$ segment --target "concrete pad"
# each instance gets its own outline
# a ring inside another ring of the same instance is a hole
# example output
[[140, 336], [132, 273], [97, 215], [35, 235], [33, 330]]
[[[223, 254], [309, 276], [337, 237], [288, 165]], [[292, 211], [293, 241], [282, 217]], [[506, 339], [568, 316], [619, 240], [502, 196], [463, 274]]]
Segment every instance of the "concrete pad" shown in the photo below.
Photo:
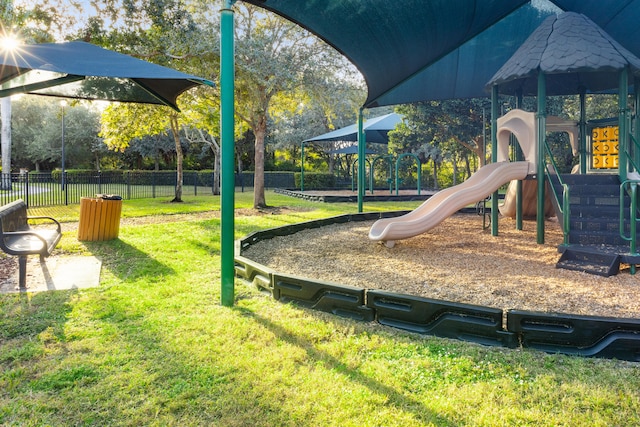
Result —
[[[27, 263], [26, 292], [35, 292], [76, 289], [94, 287], [98, 287], [101, 265], [101, 261], [93, 256], [52, 256], [40, 261], [39, 256], [30, 256]], [[5, 279], [0, 282], [0, 293], [20, 292], [18, 278], [17, 257], [10, 257], [15, 259], [15, 266]]]

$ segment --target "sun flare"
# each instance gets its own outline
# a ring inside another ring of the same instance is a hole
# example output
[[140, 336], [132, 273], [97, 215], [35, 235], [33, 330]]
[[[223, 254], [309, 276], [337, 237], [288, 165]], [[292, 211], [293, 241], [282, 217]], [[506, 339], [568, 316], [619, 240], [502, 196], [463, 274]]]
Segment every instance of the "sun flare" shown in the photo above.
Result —
[[17, 35], [13, 34], [14, 33], [10, 33], [0, 37], [0, 50], [5, 51], [14, 51], [20, 44], [20, 40]]

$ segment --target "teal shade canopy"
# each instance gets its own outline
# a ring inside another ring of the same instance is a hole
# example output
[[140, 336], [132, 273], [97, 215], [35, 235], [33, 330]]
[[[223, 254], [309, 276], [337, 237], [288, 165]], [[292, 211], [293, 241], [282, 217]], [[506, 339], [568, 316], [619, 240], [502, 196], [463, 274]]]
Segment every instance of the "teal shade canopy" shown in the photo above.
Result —
[[640, 56], [640, 0], [395, 0], [244, 0], [278, 14], [300, 25], [321, 38], [347, 57], [361, 71], [369, 90], [363, 107], [372, 107], [430, 100], [481, 97], [490, 96], [484, 87], [534, 31], [550, 16], [568, 12], [575, 12], [588, 18], [619, 44], [635, 56]]
[[61, 43], [50, 43], [23, 45], [14, 50], [0, 52], [0, 84], [6, 84], [0, 92], [0, 96], [23, 93], [69, 98], [160, 104], [169, 106], [177, 110], [176, 99], [183, 92], [195, 86], [203, 84], [213, 86], [210, 81], [165, 67], [102, 48], [85, 42], [76, 41]]
[[[363, 124], [363, 130], [365, 134], [366, 143], [377, 143], [384, 144], [388, 143], [388, 132], [396, 127], [396, 125], [402, 121], [402, 116], [396, 113], [389, 114], [368, 119]], [[358, 127], [356, 123], [315, 137], [307, 139], [303, 142], [318, 142], [341, 141], [357, 141], [358, 137]]]

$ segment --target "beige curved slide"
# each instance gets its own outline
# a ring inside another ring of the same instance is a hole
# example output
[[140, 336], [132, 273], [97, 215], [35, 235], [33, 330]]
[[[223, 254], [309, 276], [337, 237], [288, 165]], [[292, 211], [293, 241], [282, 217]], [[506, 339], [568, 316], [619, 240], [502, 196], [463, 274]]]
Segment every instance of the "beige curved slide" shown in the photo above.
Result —
[[369, 239], [376, 241], [384, 241], [388, 247], [393, 247], [396, 240], [406, 239], [426, 232], [465, 206], [483, 200], [504, 184], [513, 180], [524, 179], [527, 175], [531, 164], [526, 161], [512, 162], [504, 161], [485, 165], [463, 183], [440, 191], [428, 199], [414, 210], [400, 217], [380, 219], [373, 224], [369, 233]]

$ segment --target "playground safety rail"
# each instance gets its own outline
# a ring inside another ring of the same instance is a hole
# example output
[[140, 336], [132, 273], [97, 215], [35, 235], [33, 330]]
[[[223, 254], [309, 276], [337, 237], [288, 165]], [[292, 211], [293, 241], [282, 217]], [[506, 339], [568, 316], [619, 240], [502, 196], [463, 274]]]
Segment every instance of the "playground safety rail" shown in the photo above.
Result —
[[[639, 220], [637, 207], [638, 203], [637, 187], [640, 183], [640, 179], [628, 178], [620, 183], [619, 212], [620, 224], [619, 228], [621, 237], [625, 240], [630, 242], [630, 255], [637, 255], [637, 225]], [[631, 167], [633, 172], [637, 173], [640, 169], [637, 162], [640, 152], [640, 144], [630, 132], [629, 137], [630, 144], [627, 148], [627, 154], [626, 158], [628, 163]], [[629, 194], [631, 201], [629, 211], [630, 231], [628, 237], [625, 233], [624, 222], [625, 211], [624, 194]], [[636, 273], [636, 265], [631, 263], [630, 270], [631, 275]]]
[[[619, 224], [620, 236], [625, 240], [630, 242], [630, 255], [638, 255], [637, 250], [637, 224], [639, 220], [637, 208], [637, 190], [640, 180], [633, 180], [627, 179], [620, 184], [620, 220]], [[623, 202], [625, 193], [629, 194], [631, 199], [629, 210], [629, 216], [630, 226], [629, 237], [625, 233], [625, 226], [624, 222], [625, 218]], [[630, 266], [630, 274], [636, 274], [636, 265], [632, 263]]]
[[370, 221], [402, 215], [408, 212], [394, 212], [349, 214], [258, 231], [236, 241], [234, 263], [236, 277], [266, 293], [281, 302], [292, 302], [300, 306], [322, 311], [364, 322], [374, 321], [380, 324], [419, 334], [445, 337], [487, 345], [514, 348], [522, 347], [546, 352], [577, 356], [608, 358], [640, 362], [640, 318], [618, 318], [529, 311], [512, 309], [500, 309], [433, 299], [373, 289], [367, 289], [280, 273], [247, 257], [243, 253], [253, 244], [278, 237], [333, 224], [361, 221]]
[[[545, 173], [548, 179], [552, 184], [550, 186], [557, 205], [558, 207], [559, 205], [562, 215], [563, 245], [569, 245], [570, 219], [570, 207], [569, 186], [563, 182], [556, 163], [547, 141], [545, 139], [544, 146], [549, 157], [554, 174], [551, 174], [548, 169], [549, 165], [545, 168]], [[555, 176], [558, 182], [563, 188], [562, 203], [553, 183], [552, 176]]]

